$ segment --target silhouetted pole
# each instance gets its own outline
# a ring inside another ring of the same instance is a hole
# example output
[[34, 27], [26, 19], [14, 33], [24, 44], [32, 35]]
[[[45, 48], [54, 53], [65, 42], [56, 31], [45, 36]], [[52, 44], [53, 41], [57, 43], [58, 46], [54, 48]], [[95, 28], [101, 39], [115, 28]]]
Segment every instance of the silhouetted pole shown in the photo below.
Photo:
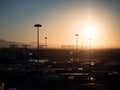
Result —
[[39, 24], [35, 24], [34, 27], [37, 27], [37, 46], [38, 54], [37, 52], [38, 56], [38, 63], [39, 61], [39, 45], [40, 47], [39, 42], [39, 27], [41, 27], [43, 26]]
[[47, 49], [47, 37], [45, 37], [45, 49]]
[[78, 38], [79, 34], [75, 34], [76, 38], [76, 52], [78, 49]]
[[91, 62], [91, 38], [89, 38], [89, 59]]

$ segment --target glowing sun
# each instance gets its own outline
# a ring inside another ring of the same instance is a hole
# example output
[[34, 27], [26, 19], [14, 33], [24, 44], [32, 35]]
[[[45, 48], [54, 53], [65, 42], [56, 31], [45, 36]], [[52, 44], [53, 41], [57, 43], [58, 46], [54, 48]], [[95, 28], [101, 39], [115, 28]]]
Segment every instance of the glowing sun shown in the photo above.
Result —
[[84, 27], [83, 32], [85, 37], [89, 38], [93, 38], [91, 37], [95, 36], [96, 32], [96, 28], [95, 25], [91, 24], [86, 24]]

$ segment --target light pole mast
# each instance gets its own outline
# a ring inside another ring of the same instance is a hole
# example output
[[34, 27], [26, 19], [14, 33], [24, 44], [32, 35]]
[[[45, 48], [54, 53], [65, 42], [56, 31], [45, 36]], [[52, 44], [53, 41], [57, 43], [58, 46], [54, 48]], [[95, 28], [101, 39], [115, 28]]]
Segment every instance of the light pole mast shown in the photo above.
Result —
[[39, 24], [35, 24], [34, 27], [37, 27], [37, 52], [38, 50], [37, 55], [38, 61], [39, 63], [39, 47], [40, 49], [39, 40], [39, 27], [41, 27], [43, 26]]
[[45, 49], [47, 49], [47, 37], [45, 37]]
[[76, 38], [76, 52], [78, 49], [78, 38], [79, 34], [75, 34]]
[[89, 59], [91, 62], [91, 38], [89, 38]]

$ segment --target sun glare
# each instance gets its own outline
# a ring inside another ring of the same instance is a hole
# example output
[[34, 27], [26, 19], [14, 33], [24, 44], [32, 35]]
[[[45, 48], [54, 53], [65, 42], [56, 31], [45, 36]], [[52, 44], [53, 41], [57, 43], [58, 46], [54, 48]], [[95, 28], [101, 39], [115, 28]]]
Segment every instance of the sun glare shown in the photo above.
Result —
[[96, 31], [95, 33], [95, 31], [96, 27], [95, 26], [91, 24], [88, 24], [84, 26], [84, 36], [88, 38], [93, 38], [91, 37], [95, 36]]

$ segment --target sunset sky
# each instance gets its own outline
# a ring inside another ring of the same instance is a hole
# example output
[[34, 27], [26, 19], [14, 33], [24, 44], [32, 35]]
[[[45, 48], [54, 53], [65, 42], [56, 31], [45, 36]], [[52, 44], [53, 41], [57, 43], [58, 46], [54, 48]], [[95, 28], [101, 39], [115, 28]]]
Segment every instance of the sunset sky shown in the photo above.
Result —
[[48, 44], [56, 45], [75, 45], [76, 43], [76, 39], [75, 34], [79, 34], [78, 39], [79, 45], [81, 45], [87, 47], [89, 44], [89, 38], [91, 38], [91, 43], [92, 47], [106, 47], [120, 47], [120, 0], [0, 0], [0, 39], [2, 39], [19, 42], [28, 43], [32, 42], [36, 42], [36, 29], [33, 25], [38, 23], [42, 25], [40, 29], [40, 42], [44, 44], [44, 38], [48, 36]]

